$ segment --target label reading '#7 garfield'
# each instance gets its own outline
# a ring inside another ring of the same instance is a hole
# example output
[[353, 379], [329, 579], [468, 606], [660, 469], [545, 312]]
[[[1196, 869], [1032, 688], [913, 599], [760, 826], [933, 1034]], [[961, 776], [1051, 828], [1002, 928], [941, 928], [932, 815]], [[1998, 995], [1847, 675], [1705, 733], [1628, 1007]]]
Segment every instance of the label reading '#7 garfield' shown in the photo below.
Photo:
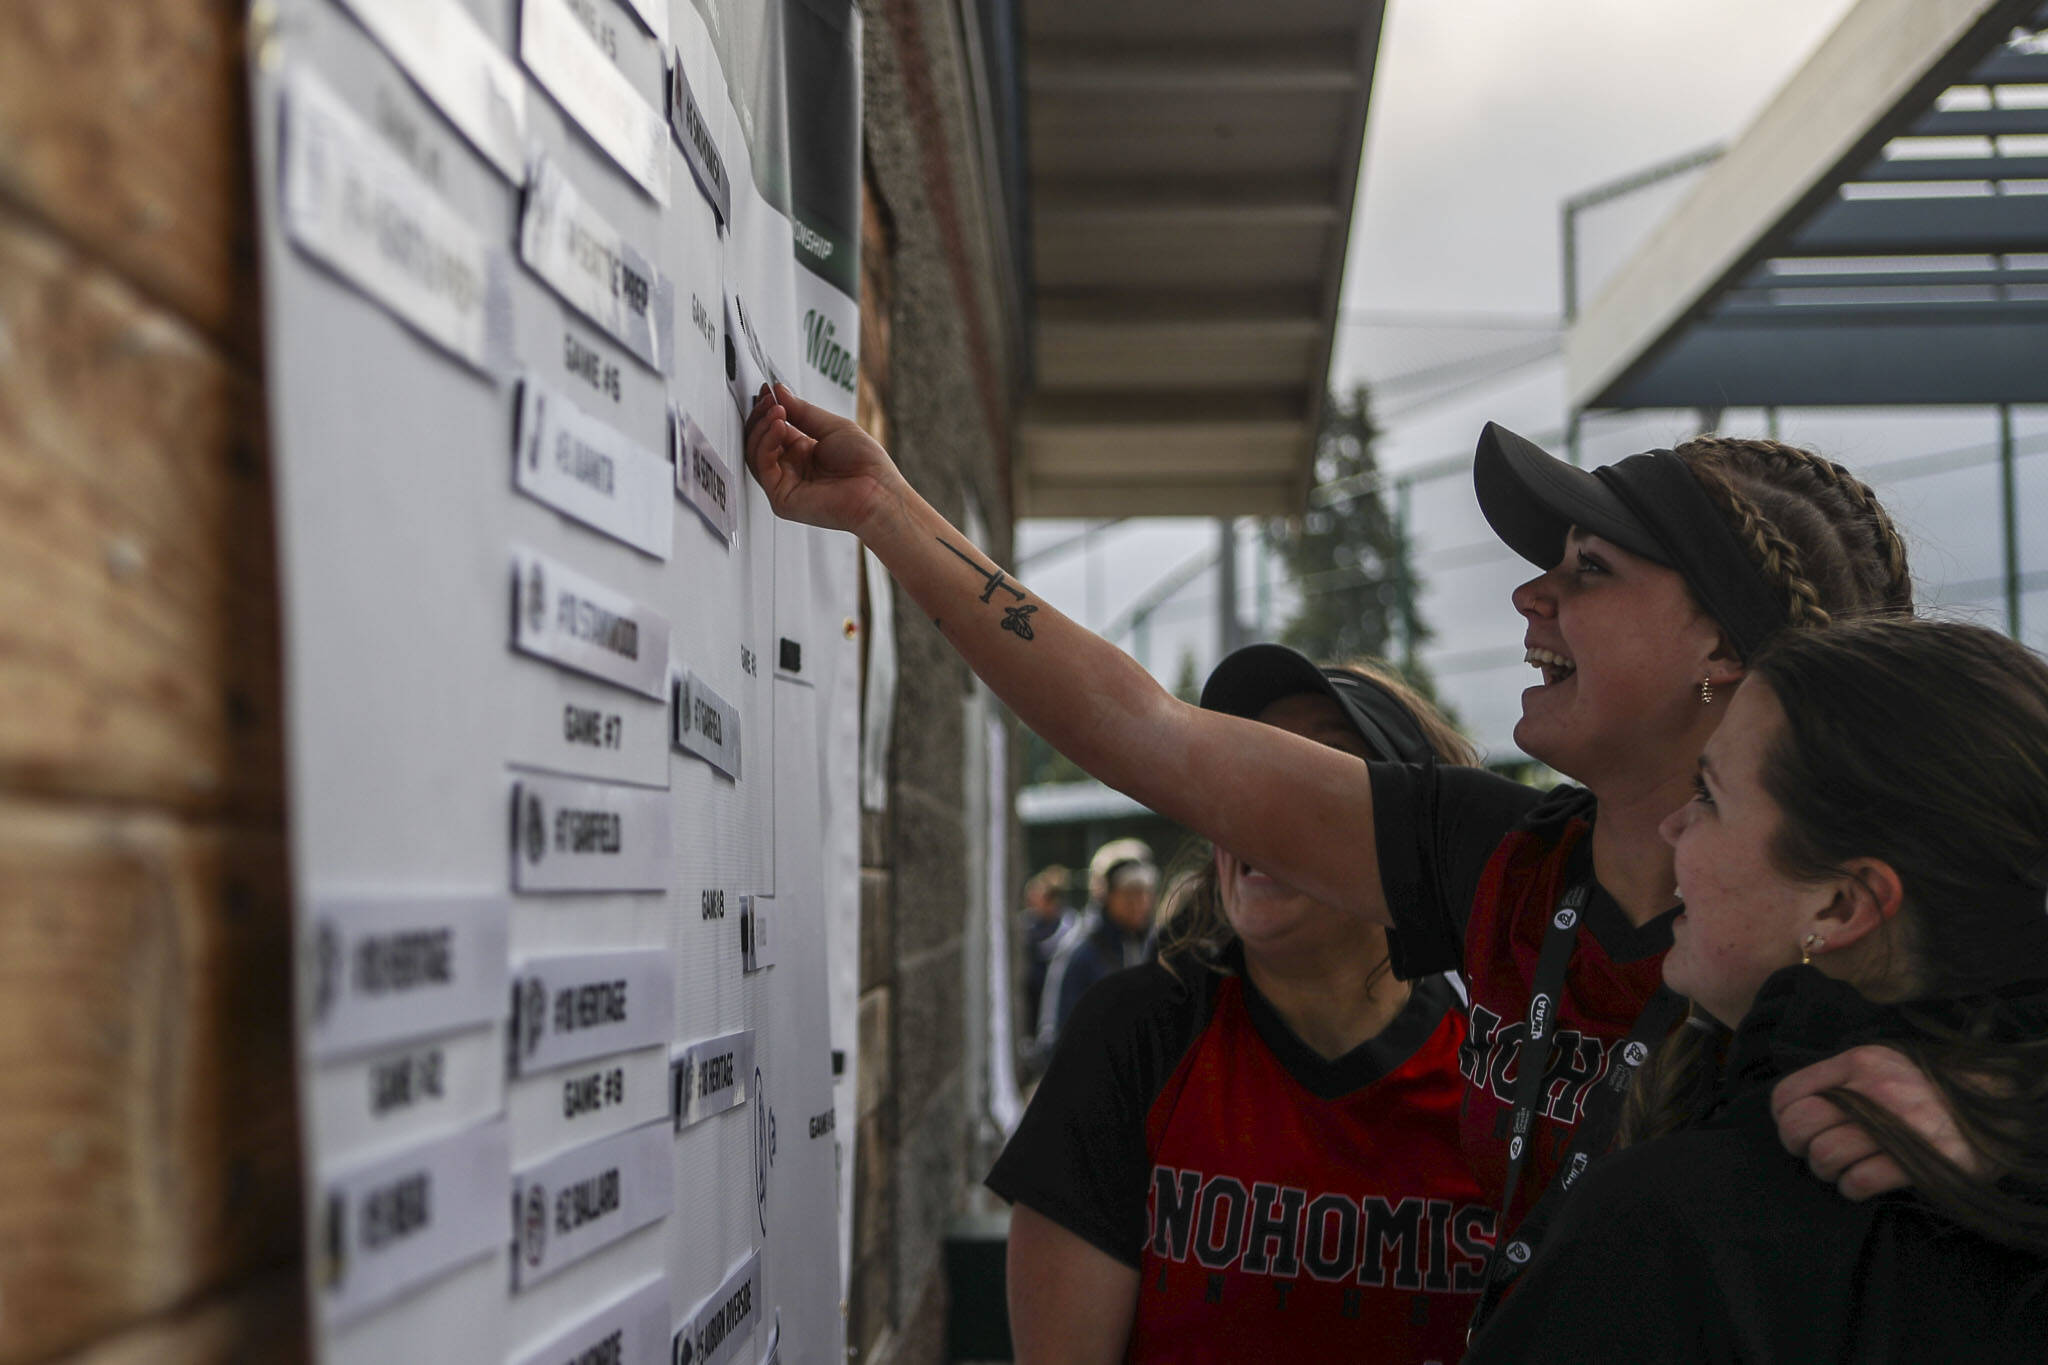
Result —
[[671, 624], [666, 617], [547, 557], [522, 548], [513, 553], [514, 623], [513, 644], [521, 651], [659, 700], [665, 698]]
[[674, 746], [702, 759], [737, 783], [741, 775], [741, 718], [737, 708], [714, 692], [702, 679], [687, 669], [676, 669], [672, 676], [672, 694], [674, 701]]
[[666, 791], [525, 775], [513, 785], [512, 884], [518, 892], [659, 891], [668, 887], [672, 838]]
[[291, 67], [282, 86], [281, 181], [284, 225], [291, 239], [432, 342], [489, 377], [505, 367], [512, 333], [512, 305], [507, 262], [335, 93], [305, 66]]

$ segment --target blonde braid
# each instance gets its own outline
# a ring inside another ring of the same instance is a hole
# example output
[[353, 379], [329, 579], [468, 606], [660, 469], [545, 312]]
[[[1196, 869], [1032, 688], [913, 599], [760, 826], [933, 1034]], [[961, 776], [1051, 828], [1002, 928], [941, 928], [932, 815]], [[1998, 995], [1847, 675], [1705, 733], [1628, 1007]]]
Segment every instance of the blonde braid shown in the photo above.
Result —
[[1913, 610], [1913, 586], [1905, 545], [1891, 517], [1869, 487], [1842, 465], [1801, 448], [1768, 441], [1751, 442], [1757, 452], [1789, 476], [1804, 471], [1838, 492], [1865, 521], [1873, 549], [1883, 561], [1886, 579], [1883, 595], [1885, 608], [1907, 614]]
[[[1801, 552], [1753, 502], [1735, 489], [1721, 462], [1694, 461], [1692, 470], [1708, 493], [1732, 519], [1737, 537], [1744, 543], [1765, 579], [1785, 595], [1788, 624], [1796, 628], [1822, 628], [1830, 623], [1830, 615], [1821, 604], [1819, 592], [1803, 573]], [[1704, 438], [1689, 445], [1719, 447], [1725, 444], [1717, 438]]]

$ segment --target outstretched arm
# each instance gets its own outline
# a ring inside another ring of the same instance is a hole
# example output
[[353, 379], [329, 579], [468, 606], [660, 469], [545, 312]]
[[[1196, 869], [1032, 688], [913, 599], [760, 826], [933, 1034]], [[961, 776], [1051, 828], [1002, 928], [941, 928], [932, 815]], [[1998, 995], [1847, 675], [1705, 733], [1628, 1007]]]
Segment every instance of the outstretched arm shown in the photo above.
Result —
[[852, 422], [809, 404], [780, 387], [758, 400], [747, 430], [747, 461], [779, 516], [857, 534], [971, 667], [1025, 724], [1095, 777], [1170, 819], [1186, 825], [1317, 900], [1388, 920], [1374, 848], [1369, 777], [1356, 759], [1271, 726], [1203, 710], [1176, 700], [1124, 652], [1072, 622], [994, 564], [911, 489], [881, 446]]

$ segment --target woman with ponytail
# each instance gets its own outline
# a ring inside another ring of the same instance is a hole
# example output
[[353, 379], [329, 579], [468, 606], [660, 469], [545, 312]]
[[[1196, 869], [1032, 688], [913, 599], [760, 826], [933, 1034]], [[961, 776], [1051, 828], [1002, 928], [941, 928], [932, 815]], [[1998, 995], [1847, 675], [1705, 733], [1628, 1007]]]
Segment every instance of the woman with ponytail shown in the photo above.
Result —
[[[1588, 1173], [1517, 1288], [1477, 1340], [1469, 1362], [2039, 1361], [2048, 1350], [2048, 663], [2000, 635], [1974, 626], [1893, 619], [1785, 635], [1760, 653], [1699, 763], [1695, 798], [1665, 821], [1683, 904], [1663, 976], [1692, 1001], [1692, 1016], [1636, 1086], [1620, 1152]], [[1911, 1191], [1856, 1205], [1826, 1195], [1776, 1141], [1770, 1091], [1778, 1077], [1854, 1045], [1877, 1042], [1904, 1051], [1936, 1082], [1962, 1131], [1999, 1177], [1989, 1182], [1965, 1172], [1913, 1130], [1851, 1092], [1833, 1096], [1912, 1177]]]

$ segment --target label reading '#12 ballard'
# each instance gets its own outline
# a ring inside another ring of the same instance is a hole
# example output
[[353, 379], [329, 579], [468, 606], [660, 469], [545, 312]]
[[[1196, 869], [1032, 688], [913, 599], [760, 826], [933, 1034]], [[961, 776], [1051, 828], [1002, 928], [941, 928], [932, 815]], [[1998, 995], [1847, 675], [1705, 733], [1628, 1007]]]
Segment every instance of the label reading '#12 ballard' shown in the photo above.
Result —
[[525, 776], [513, 786], [512, 885], [518, 892], [659, 891], [667, 887], [672, 843], [666, 792], [611, 784]]
[[512, 301], [506, 260], [309, 68], [297, 64], [287, 71], [282, 86], [282, 216], [289, 237], [435, 344], [490, 377], [507, 364], [512, 330]]
[[513, 1277], [515, 1290], [522, 1290], [568, 1265], [669, 1214], [673, 1206], [672, 1139], [667, 1124], [656, 1123], [568, 1151], [519, 1172], [514, 1179]]
[[671, 624], [665, 616], [547, 557], [521, 548], [513, 553], [514, 622], [513, 643], [520, 651], [660, 700], [665, 698]]
[[515, 482], [521, 491], [577, 520], [659, 559], [667, 560], [672, 550], [673, 520], [668, 489], [670, 473], [666, 460], [530, 376], [522, 378], [515, 449]]
[[763, 1310], [760, 1253], [756, 1251], [730, 1273], [720, 1287], [679, 1324], [671, 1350], [671, 1365], [720, 1365], [739, 1357], [761, 1319]]

